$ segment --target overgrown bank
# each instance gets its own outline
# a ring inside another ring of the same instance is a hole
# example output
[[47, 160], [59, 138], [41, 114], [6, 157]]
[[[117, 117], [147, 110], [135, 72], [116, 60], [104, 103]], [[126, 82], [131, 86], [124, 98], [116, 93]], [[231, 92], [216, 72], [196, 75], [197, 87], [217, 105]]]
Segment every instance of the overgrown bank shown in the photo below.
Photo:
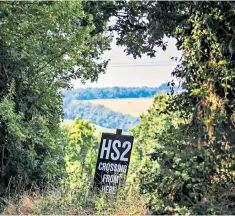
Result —
[[[57, 179], [57, 188], [52, 184], [47, 188], [43, 190], [32, 190], [27, 192], [23, 190], [16, 196], [5, 198], [5, 213], [14, 214], [24, 214], [26, 213], [43, 214], [147, 214], [151, 213], [158, 214], [233, 214], [234, 210], [234, 185], [229, 176], [233, 174], [228, 172], [224, 175], [224, 167], [222, 172], [218, 169], [226, 165], [220, 158], [221, 154], [217, 152], [211, 154], [212, 149], [198, 151], [194, 143], [194, 139], [188, 132], [188, 122], [190, 122], [190, 117], [187, 121], [182, 116], [182, 111], [170, 111], [169, 107], [176, 98], [170, 96], [158, 94], [155, 98], [153, 104], [145, 115], [142, 116], [140, 125], [132, 130], [135, 140], [126, 187], [122, 189], [117, 197], [111, 198], [104, 195], [99, 196], [93, 193], [91, 188], [94, 175], [96, 158], [97, 158], [98, 141], [94, 136], [94, 129], [89, 122], [77, 118], [73, 125], [64, 128], [67, 135], [67, 144], [65, 162], [67, 167], [65, 177], [59, 181]], [[181, 95], [176, 96], [181, 100]]]
[[[72, 126], [66, 129], [59, 127], [63, 116], [61, 88], [69, 88], [71, 79], [77, 78], [94, 81], [98, 78], [98, 74], [104, 72], [107, 65], [101, 58], [104, 51], [109, 49], [111, 38], [110, 32], [117, 31], [117, 44], [126, 46], [126, 52], [140, 58], [144, 54], [154, 57], [157, 47], [168, 49], [163, 36], [174, 37], [177, 41], [176, 45], [183, 55], [172, 75], [181, 80], [183, 92], [175, 96], [171, 88], [170, 95], [157, 95], [153, 105], [146, 115], [142, 116], [140, 124], [133, 131], [135, 141], [129, 178], [130, 183], [146, 202], [149, 211], [154, 214], [234, 214], [234, 193], [235, 161], [234, 154], [235, 78], [234, 74], [235, 58], [234, 54], [235, 2], [177, 2], [131, 1], [103, 2], [85, 1], [81, 2], [1, 2], [0, 13], [0, 140], [0, 192], [2, 209], [8, 205], [9, 195], [14, 194], [12, 200], [18, 203], [25, 201], [18, 198], [26, 191], [39, 191], [39, 198], [42, 202], [40, 212], [48, 213], [51, 206], [54, 211], [62, 209], [66, 213], [75, 206], [86, 210], [87, 204], [98, 213], [113, 210], [109, 213], [115, 213], [115, 206], [106, 208], [107, 199], [103, 198], [87, 202], [83, 197], [88, 198], [89, 184], [93, 176], [97, 142], [93, 135], [93, 129], [89, 123], [78, 118]], [[58, 191], [60, 195], [56, 203], [50, 197], [40, 198], [46, 191]], [[108, 21], [111, 16], [116, 16], [116, 22], [108, 27]], [[46, 190], [49, 185], [54, 185], [53, 189]], [[173, 89], [174, 83], [170, 82], [170, 87]]]
[[82, 120], [78, 117], [71, 126], [65, 126], [63, 129], [67, 144], [64, 150], [64, 161], [66, 169], [59, 172], [64, 176], [54, 182], [47, 183], [47, 186], [42, 189], [38, 188], [36, 184], [30, 189], [25, 188], [23, 184], [18, 191], [14, 191], [9, 188], [1, 201], [3, 214], [17, 215], [22, 214], [147, 214], [148, 210], [145, 206], [146, 202], [145, 198], [141, 196], [138, 189], [138, 185], [134, 184], [130, 173], [128, 181], [124, 188], [120, 189], [117, 196], [105, 194], [96, 194], [94, 188], [92, 187], [97, 156], [97, 151], [99, 147], [98, 139], [94, 136], [95, 128], [90, 123], [89, 121]]

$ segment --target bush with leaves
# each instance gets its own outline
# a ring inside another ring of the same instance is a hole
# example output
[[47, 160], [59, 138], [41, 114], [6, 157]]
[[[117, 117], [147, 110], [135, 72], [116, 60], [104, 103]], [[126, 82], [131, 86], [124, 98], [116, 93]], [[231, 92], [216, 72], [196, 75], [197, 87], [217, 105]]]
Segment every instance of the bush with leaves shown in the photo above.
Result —
[[[225, 177], [224, 173], [229, 173], [229, 169], [225, 169], [224, 162], [221, 158], [222, 154], [212, 147], [204, 148], [199, 148], [197, 139], [194, 138], [194, 133], [190, 125], [192, 122], [192, 114], [188, 114], [188, 118], [182, 117], [186, 115], [180, 108], [179, 102], [182, 101], [182, 95], [173, 96], [161, 95], [157, 95], [152, 106], [148, 111], [148, 113], [142, 116], [140, 125], [133, 129], [132, 133], [135, 137], [134, 151], [137, 155], [132, 166], [132, 172], [135, 173], [134, 178], [140, 178], [140, 190], [148, 199], [148, 205], [152, 212], [156, 214], [173, 214], [177, 213], [182, 214], [213, 214], [226, 213], [215, 207], [217, 206], [216, 200], [218, 201], [225, 192], [232, 189], [232, 180]], [[178, 109], [171, 110], [175, 103], [178, 104]], [[228, 153], [225, 158], [230, 162]], [[199, 206], [204, 206], [201, 210]]]
[[78, 116], [72, 125], [68, 126], [65, 126], [70, 141], [69, 142], [66, 148], [66, 158], [65, 156], [66, 163], [67, 177], [64, 182], [65, 187], [69, 195], [64, 198], [68, 201], [70, 200], [72, 201], [76, 200], [80, 206], [84, 205], [90, 189], [92, 185], [95, 169], [95, 165], [97, 157], [97, 140], [94, 134], [95, 129], [88, 120], [83, 120]]

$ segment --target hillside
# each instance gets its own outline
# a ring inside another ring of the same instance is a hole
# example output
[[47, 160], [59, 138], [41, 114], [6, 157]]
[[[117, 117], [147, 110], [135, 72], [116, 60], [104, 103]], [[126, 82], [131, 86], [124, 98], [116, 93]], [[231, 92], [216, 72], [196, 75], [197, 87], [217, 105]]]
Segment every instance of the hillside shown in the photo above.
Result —
[[[115, 118], [121, 123], [123, 120], [123, 118], [117, 119], [120, 114], [124, 114], [125, 117], [128, 118], [131, 116], [139, 118], [139, 116], [147, 111], [147, 110], [151, 105], [153, 101], [153, 98], [130, 98], [125, 99], [102, 99], [82, 101], [72, 101], [65, 111], [65, 118], [63, 122], [62, 121], [62, 125], [70, 125], [74, 122], [73, 118], [77, 115], [81, 115], [84, 119], [86, 115], [87, 117], [91, 111], [88, 107], [92, 106], [94, 108], [101, 109], [100, 111], [101, 114], [105, 110], [106, 113], [111, 111], [110, 115], [115, 115], [116, 117]], [[101, 123], [95, 119], [96, 122], [92, 124], [96, 127], [95, 135], [98, 136], [103, 132], [110, 132], [115, 133], [117, 127], [111, 128], [110, 128], [98, 125], [103, 123], [104, 122]], [[94, 113], [94, 117], [89, 116], [88, 120], [89, 119], [92, 122], [94, 122], [94, 118], [98, 116]], [[80, 110], [79, 113], [75, 110]], [[131, 127], [136, 125], [134, 123]], [[97, 118], [100, 119], [102, 122], [102, 118]], [[87, 103], [91, 103], [88, 106]], [[102, 117], [100, 113], [100, 116], [98, 117]], [[126, 133], [128, 132], [124, 132], [122, 133]], [[84, 107], [84, 109], [81, 108]]]
[[103, 128], [114, 129], [118, 128], [122, 128], [125, 133], [131, 128], [135, 126], [139, 123], [139, 118], [141, 114], [145, 112], [149, 108], [152, 103], [154, 95], [159, 92], [169, 92], [169, 88], [166, 83], [158, 87], [128, 87], [130, 88], [122, 87], [98, 88], [82, 88], [62, 91], [63, 99], [64, 114], [64, 118], [67, 119], [73, 120], [79, 115], [83, 119], [88, 119], [94, 124]]
[[131, 128], [138, 124], [139, 122], [139, 117], [132, 116], [127, 114], [123, 114], [120, 112], [115, 112], [108, 108], [104, 106], [100, 105], [96, 105], [89, 102], [79, 101], [72, 101], [70, 104], [65, 107], [64, 108], [64, 118], [74, 120], [78, 116], [79, 116], [83, 119], [87, 119], [91, 121], [91, 123], [107, 128], [111, 129], [122, 128], [124, 132], [126, 132]]

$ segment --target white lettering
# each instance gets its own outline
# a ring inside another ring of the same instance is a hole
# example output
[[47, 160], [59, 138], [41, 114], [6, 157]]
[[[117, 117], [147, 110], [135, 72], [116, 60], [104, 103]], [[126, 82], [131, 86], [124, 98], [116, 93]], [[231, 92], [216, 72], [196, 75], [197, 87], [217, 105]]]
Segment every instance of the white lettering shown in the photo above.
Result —
[[116, 164], [110, 163], [104, 163], [100, 162], [98, 168], [98, 170], [103, 171], [109, 172], [113, 172], [114, 171], [116, 173], [126, 173], [127, 171], [127, 165]]
[[102, 178], [102, 182], [105, 182], [106, 176], [106, 174], [104, 174]]
[[112, 143], [112, 147], [116, 154], [116, 156], [114, 156], [114, 153], [111, 153], [111, 159], [114, 160], [118, 160], [120, 156], [120, 153], [116, 146], [117, 143], [119, 148], [121, 147], [121, 142], [118, 140], [116, 140]]
[[115, 175], [112, 175], [112, 183], [117, 184], [119, 180], [119, 176]]
[[102, 170], [102, 163], [100, 161], [98, 168], [100, 170]]
[[106, 168], [106, 163], [103, 163], [103, 170], [102, 168], [103, 172]]
[[114, 164], [111, 164], [110, 166], [110, 170], [112, 173], [113, 169]]
[[110, 193], [114, 194], [116, 190], [116, 187], [114, 186], [110, 186], [102, 185], [101, 190], [101, 191], [106, 193]]
[[122, 146], [124, 148], [125, 148], [127, 144], [128, 146], [122, 154], [120, 158], [121, 161], [126, 161], [126, 163], [129, 159], [124, 157], [129, 151], [131, 148], [131, 143], [129, 141], [125, 141]]
[[108, 183], [112, 183], [117, 184], [119, 180], [119, 176], [115, 175], [104, 174], [102, 178], [102, 182]]
[[106, 155], [105, 159], [108, 159], [109, 157], [110, 151], [112, 140], [109, 140], [108, 145], [109, 146], [105, 146], [106, 144], [106, 139], [103, 139], [102, 147], [101, 152], [100, 158], [103, 159], [104, 157], [104, 153], [106, 150]]
[[127, 171], [127, 165], [124, 165], [123, 168], [123, 173], [126, 173]]
[[114, 172], [118, 172], [117, 165], [118, 164], [114, 164]]

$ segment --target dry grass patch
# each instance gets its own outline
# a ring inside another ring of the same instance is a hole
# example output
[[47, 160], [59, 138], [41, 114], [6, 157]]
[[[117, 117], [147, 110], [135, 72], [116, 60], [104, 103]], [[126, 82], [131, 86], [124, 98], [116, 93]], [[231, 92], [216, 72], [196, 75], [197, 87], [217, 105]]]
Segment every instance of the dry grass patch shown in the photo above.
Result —
[[74, 197], [74, 199], [70, 200], [69, 196], [64, 194], [64, 195], [58, 193], [58, 191], [49, 191], [42, 194], [38, 193], [32, 194], [34, 195], [26, 194], [22, 195], [18, 201], [10, 201], [3, 212], [0, 214], [7, 215], [72, 215], [146, 215], [149, 213], [145, 207], [145, 201], [143, 197], [134, 189], [130, 189], [121, 195], [109, 197], [102, 196], [106, 194], [99, 195], [91, 194], [86, 198], [84, 205], [80, 205], [79, 201]]
[[148, 215], [149, 213], [149, 212], [146, 207], [146, 203], [145, 199], [141, 196], [137, 190], [133, 189], [129, 190], [129, 191], [126, 199], [121, 199], [117, 201], [117, 206], [116, 210], [115, 215]]
[[9, 201], [5, 209], [2, 214], [5, 215], [25, 215], [34, 214], [36, 206], [34, 200], [35, 198], [28, 195], [23, 195], [20, 199], [19, 203], [18, 204], [14, 204], [10, 202]]

